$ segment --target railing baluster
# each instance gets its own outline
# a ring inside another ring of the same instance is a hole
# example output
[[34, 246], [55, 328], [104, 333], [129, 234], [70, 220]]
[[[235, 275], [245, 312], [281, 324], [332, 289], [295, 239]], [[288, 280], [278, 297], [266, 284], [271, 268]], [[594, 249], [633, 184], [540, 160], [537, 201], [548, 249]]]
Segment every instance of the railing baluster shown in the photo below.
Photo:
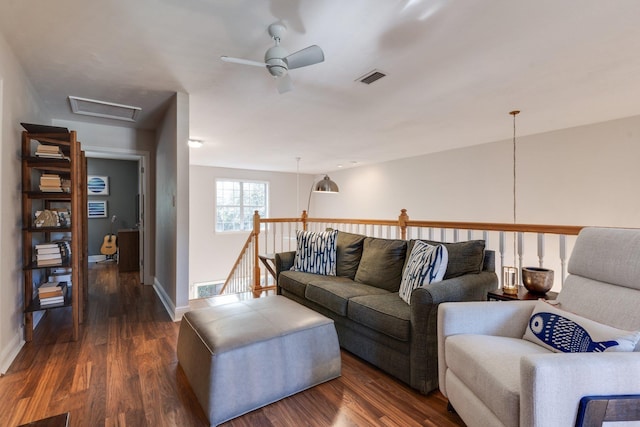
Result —
[[565, 278], [566, 274], [566, 237], [563, 233], [559, 237], [559, 253], [561, 268], [561, 285], [565, 284], [564, 283]]
[[[517, 239], [518, 245], [517, 243], [518, 257], [518, 272], [521, 272], [523, 266], [524, 250], [524, 233], [518, 231], [517, 235]], [[520, 277], [518, 283], [521, 283], [521, 279]]]
[[[505, 253], [505, 234], [507, 234], [503, 231], [499, 231], [499, 251], [500, 265], [500, 269], [496, 269], [496, 271], [500, 271], [505, 265], [504, 259]], [[499, 275], [499, 280], [501, 280], [501, 275]]]
[[539, 262], [539, 268], [543, 268], [544, 264], [545, 244], [545, 235], [542, 233], [538, 233], [537, 236], [537, 251]]

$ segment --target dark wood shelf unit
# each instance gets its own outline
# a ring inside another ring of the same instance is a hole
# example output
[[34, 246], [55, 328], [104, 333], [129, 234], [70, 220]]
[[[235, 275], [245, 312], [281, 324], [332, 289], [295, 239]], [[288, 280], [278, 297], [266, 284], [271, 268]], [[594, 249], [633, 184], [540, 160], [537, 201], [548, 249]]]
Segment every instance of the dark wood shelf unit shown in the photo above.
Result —
[[[25, 341], [30, 342], [33, 337], [33, 312], [65, 307], [71, 307], [73, 341], [79, 338], [79, 326], [83, 321], [88, 285], [87, 225], [86, 159], [75, 131], [49, 126], [22, 124], [28, 131], [22, 132], [22, 214], [24, 293], [24, 317]], [[62, 269], [71, 275], [71, 285], [67, 286], [67, 292], [64, 303], [41, 306], [35, 287], [44, 282], [55, 269]], [[71, 256], [60, 265], [54, 266], [38, 266], [35, 261], [35, 244], [50, 242], [56, 233], [66, 233], [65, 239], [70, 241]], [[64, 208], [70, 211], [72, 220], [70, 225], [54, 227], [35, 227], [34, 223], [36, 210]], [[37, 190], [42, 173], [55, 173], [71, 181], [71, 192], [43, 192]], [[66, 158], [50, 158], [36, 157], [35, 153], [38, 143], [58, 146]]]
[[36, 227], [31, 224], [23, 228], [24, 231], [28, 231], [32, 233], [70, 233], [72, 230], [71, 226], [46, 227]]
[[72, 193], [68, 192], [53, 192], [31, 191], [26, 191], [22, 193], [31, 199], [50, 200], [70, 201], [72, 198]]

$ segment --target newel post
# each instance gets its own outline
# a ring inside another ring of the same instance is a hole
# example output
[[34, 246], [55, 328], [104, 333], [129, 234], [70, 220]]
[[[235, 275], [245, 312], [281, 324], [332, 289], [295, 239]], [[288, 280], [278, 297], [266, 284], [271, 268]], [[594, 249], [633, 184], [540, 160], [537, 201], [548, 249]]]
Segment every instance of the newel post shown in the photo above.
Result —
[[407, 236], [407, 223], [409, 219], [409, 217], [406, 209], [401, 209], [401, 213], [398, 218], [398, 225], [400, 229], [401, 233], [401, 239], [406, 240]]
[[253, 225], [254, 245], [254, 262], [253, 275], [254, 291], [261, 289], [260, 280], [259, 252], [259, 236], [261, 225], [259, 211], [255, 209], [253, 217]]
[[306, 210], [303, 210], [302, 212], [301, 221], [302, 219], [303, 230], [306, 231], [307, 229], [307, 221], [308, 215]]

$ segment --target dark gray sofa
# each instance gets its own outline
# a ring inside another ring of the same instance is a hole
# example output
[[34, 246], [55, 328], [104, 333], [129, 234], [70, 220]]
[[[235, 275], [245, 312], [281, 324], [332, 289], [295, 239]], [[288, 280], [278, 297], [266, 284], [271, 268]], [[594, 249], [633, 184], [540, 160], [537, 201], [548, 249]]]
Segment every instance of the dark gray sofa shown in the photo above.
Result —
[[487, 292], [498, 288], [498, 280], [495, 271], [495, 252], [484, 249], [485, 244], [482, 240], [454, 243], [444, 243], [448, 250], [449, 260], [444, 280], [413, 290], [410, 306], [398, 294], [405, 261], [413, 246], [413, 241], [376, 238], [338, 231], [336, 246], [336, 276], [328, 276], [289, 270], [294, 264], [295, 251], [276, 254], [277, 292], [334, 320], [341, 347], [369, 362], [425, 394], [438, 387], [437, 346], [437, 307], [442, 302], [486, 300]]

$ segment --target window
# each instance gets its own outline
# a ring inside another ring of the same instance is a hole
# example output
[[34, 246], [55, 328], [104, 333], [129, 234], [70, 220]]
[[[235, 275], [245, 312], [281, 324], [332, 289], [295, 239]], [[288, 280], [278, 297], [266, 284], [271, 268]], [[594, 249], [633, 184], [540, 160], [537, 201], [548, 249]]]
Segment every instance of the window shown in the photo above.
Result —
[[258, 211], [261, 217], [267, 216], [267, 204], [268, 184], [265, 182], [255, 182], [235, 180], [225, 180], [221, 179], [216, 181], [216, 213], [215, 232], [236, 231], [249, 231], [253, 229], [253, 219], [254, 211]]

